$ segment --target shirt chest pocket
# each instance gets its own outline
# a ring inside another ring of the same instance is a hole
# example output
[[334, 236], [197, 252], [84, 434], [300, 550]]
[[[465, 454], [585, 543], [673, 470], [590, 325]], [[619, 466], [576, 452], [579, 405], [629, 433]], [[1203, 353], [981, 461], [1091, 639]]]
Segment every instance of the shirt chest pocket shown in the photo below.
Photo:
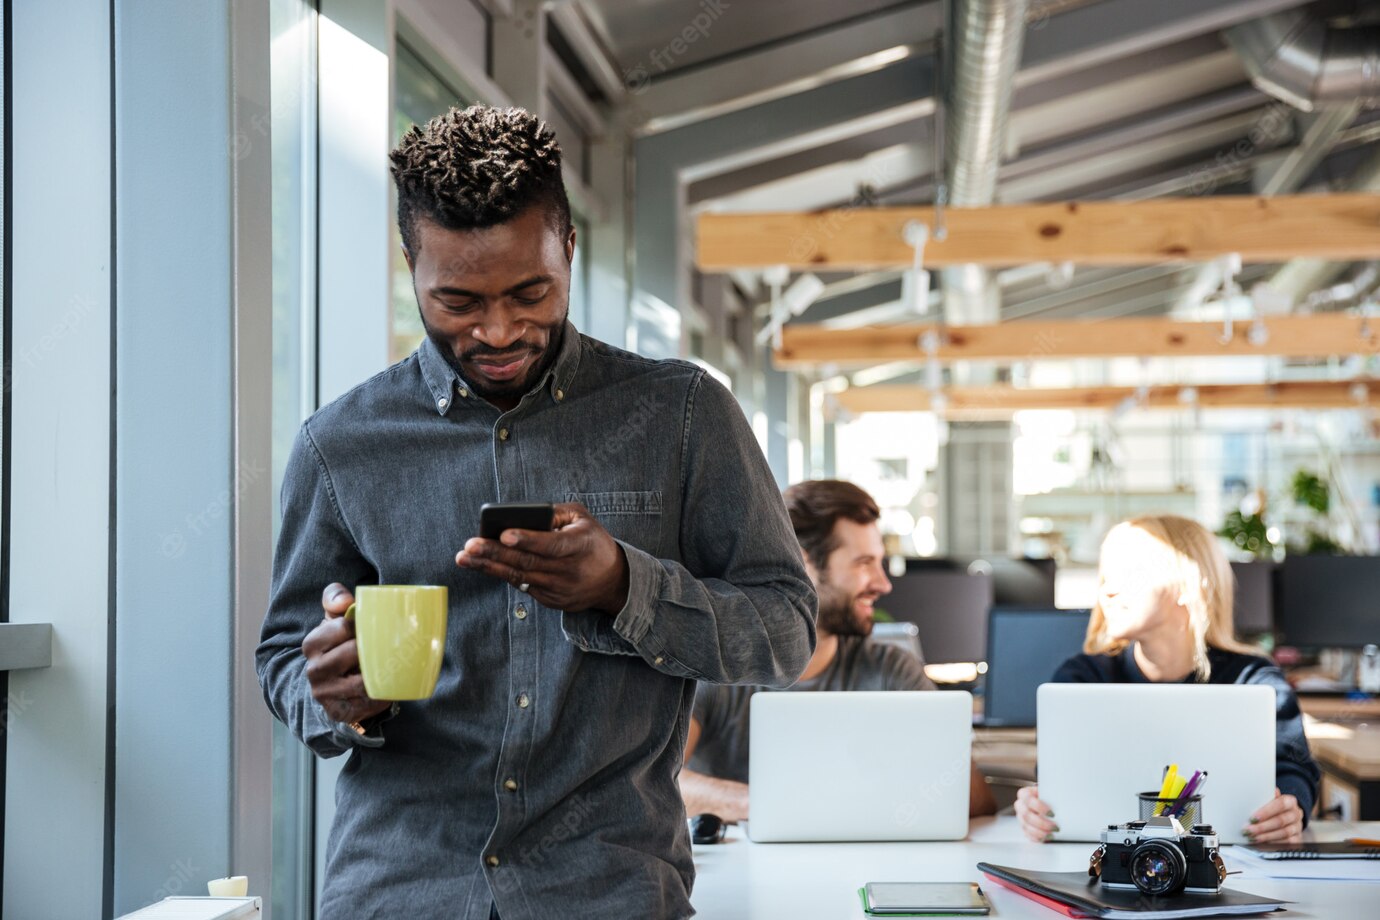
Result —
[[660, 556], [662, 522], [662, 491], [567, 492], [566, 501], [582, 503], [600, 523], [615, 538], [655, 556]]

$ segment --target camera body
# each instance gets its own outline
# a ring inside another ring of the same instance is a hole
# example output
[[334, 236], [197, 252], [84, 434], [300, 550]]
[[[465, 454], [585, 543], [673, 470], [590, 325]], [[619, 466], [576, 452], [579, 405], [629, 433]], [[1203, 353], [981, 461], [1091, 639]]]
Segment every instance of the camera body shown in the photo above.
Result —
[[1186, 832], [1176, 817], [1159, 815], [1148, 820], [1110, 826], [1100, 834], [1101, 846], [1093, 853], [1088, 874], [1099, 877], [1102, 885], [1111, 888], [1137, 890], [1153, 897], [1180, 893], [1219, 894], [1227, 872], [1220, 854], [1219, 839], [1211, 825], [1196, 825]]

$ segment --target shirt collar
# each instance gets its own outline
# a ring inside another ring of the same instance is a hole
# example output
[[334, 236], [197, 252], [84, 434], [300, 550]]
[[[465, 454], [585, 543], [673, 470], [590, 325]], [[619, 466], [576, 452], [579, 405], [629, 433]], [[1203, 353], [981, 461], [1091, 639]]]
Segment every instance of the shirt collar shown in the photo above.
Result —
[[545, 377], [538, 383], [538, 387], [545, 389], [552, 400], [558, 404], [569, 396], [583, 351], [583, 343], [579, 332], [568, 319], [564, 325], [562, 343], [556, 359], [546, 373]]
[[[440, 415], [446, 415], [456, 402], [471, 402], [477, 398], [469, 384], [450, 363], [430, 336], [425, 336], [418, 350], [420, 367], [424, 382], [430, 392], [433, 405]], [[529, 393], [544, 389], [553, 403], [561, 403], [570, 393], [583, 349], [581, 336], [568, 319], [564, 326], [561, 345], [556, 359]]]

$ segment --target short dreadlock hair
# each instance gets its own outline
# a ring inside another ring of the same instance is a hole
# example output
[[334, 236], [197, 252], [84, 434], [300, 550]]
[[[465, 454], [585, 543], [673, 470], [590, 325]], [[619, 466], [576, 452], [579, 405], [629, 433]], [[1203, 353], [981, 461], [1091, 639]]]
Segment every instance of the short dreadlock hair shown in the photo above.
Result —
[[418, 252], [417, 221], [422, 216], [449, 230], [483, 229], [506, 222], [535, 204], [546, 208], [552, 227], [565, 237], [572, 227], [569, 205], [562, 177], [560, 147], [547, 123], [523, 109], [475, 105], [464, 109], [454, 108], [430, 120], [424, 127], [412, 126], [389, 156], [397, 189], [399, 227], [404, 247], [414, 255]]

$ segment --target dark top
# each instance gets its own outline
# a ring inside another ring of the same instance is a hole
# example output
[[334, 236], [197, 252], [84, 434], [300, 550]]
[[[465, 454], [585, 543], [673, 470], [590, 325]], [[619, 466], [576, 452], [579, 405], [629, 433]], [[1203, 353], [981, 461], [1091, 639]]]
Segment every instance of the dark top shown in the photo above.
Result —
[[[493, 903], [504, 920], [612, 917], [688, 918], [694, 867], [678, 780], [696, 681], [787, 685], [803, 670], [814, 646], [815, 596], [777, 486], [739, 405], [725, 388], [692, 364], [644, 359], [581, 336], [568, 324], [558, 358], [537, 385], [506, 413], [477, 396], [428, 338], [417, 352], [317, 412], [302, 427], [287, 466], [271, 598], [257, 659], [259, 677], [272, 712], [321, 757], [350, 753], [336, 788], [336, 814], [327, 845], [322, 917], [488, 920]], [[345, 584], [437, 584], [450, 588], [444, 663], [432, 698], [401, 703], [398, 714], [364, 737], [332, 722], [310, 693], [300, 643], [321, 620], [322, 588], [335, 580]], [[480, 505], [492, 501], [581, 501], [621, 544], [630, 570], [627, 606], [616, 613], [550, 610], [510, 584], [455, 565], [454, 554], [478, 530]]]
[[[714, 777], [747, 783], [749, 773], [750, 710], [751, 698], [757, 692], [771, 690], [764, 687], [702, 684], [698, 686], [692, 714], [702, 728], [698, 743], [687, 765], [688, 769]], [[869, 638], [854, 636], [840, 636], [836, 654], [824, 671], [809, 680], [797, 682], [785, 691], [895, 691], [934, 690], [935, 686], [925, 674], [923, 660], [904, 649]]]
[[[1280, 669], [1266, 657], [1208, 648], [1210, 676], [1207, 682], [1213, 684], [1263, 685], [1271, 687], [1276, 692], [1276, 781], [1281, 793], [1294, 795], [1304, 813], [1305, 826], [1317, 798], [1321, 772], [1311, 756], [1304, 732], [1301, 713], [1296, 695]], [[1055, 682], [1106, 683], [1150, 683], [1134, 659], [1133, 646], [1129, 646], [1118, 655], [1077, 655], [1064, 662], [1051, 679]], [[1189, 675], [1180, 683], [1194, 683], [1196, 675]]]

